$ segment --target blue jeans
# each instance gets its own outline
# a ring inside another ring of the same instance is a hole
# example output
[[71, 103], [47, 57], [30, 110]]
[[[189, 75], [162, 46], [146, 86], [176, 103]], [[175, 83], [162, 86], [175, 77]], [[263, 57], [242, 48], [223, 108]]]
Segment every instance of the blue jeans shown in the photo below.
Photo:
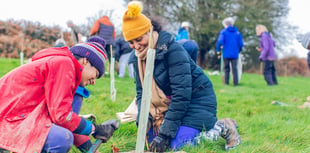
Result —
[[74, 140], [72, 132], [67, 129], [54, 124], [53, 124], [50, 130], [45, 143], [42, 150], [42, 153], [64, 153], [68, 152], [71, 148], [73, 144], [73, 140]]

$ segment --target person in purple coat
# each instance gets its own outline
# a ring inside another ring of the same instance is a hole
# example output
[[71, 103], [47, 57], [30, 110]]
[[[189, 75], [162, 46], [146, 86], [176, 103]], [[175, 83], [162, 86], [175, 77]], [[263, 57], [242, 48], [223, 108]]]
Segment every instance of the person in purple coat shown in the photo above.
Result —
[[267, 85], [271, 86], [273, 85], [277, 85], [278, 83], [276, 75], [276, 71], [275, 67], [274, 62], [276, 59], [276, 54], [274, 49], [275, 45], [275, 43], [267, 29], [266, 26], [260, 24], [256, 26], [256, 33], [257, 35], [260, 39], [260, 43], [261, 53], [259, 57], [260, 61], [262, 61], [264, 64], [264, 73], [263, 71], [265, 82], [266, 80]]

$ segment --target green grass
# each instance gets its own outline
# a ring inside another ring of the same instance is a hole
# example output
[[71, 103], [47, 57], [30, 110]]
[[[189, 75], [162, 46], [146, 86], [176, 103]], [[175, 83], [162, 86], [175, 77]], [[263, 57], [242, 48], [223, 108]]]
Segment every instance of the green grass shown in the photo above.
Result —
[[[310, 109], [298, 109], [297, 106], [302, 104], [306, 101], [306, 97], [310, 95], [310, 83], [309, 78], [303, 77], [278, 77], [279, 86], [267, 86], [262, 75], [252, 74], [243, 74], [240, 86], [236, 87], [223, 85], [220, 76], [209, 76], [213, 83], [218, 102], [218, 118], [223, 118], [230, 117], [236, 119], [238, 123], [242, 142], [236, 149], [229, 151], [233, 153], [248, 153], [250, 152], [265, 153], [310, 152], [310, 117]], [[133, 99], [135, 95], [135, 85], [133, 80], [128, 77], [122, 78], [115, 77], [115, 81], [117, 92], [116, 102], [110, 101], [110, 94], [109, 75], [96, 81], [96, 85], [87, 87], [91, 92], [91, 96], [85, 100], [80, 114], [94, 113], [98, 119], [98, 123], [111, 119], [116, 119], [115, 113], [124, 111]], [[112, 145], [120, 149], [121, 152], [134, 150], [137, 137], [137, 129], [135, 123], [131, 123], [121, 124], [120, 128], [106, 144], [102, 144], [99, 150], [106, 153], [111, 152]], [[217, 142], [206, 142], [195, 147], [186, 147], [182, 150], [189, 153], [224, 152], [224, 147], [225, 141], [221, 139]], [[0, 59], [0, 77], [9, 71], [19, 65], [19, 59]], [[273, 100], [281, 101], [293, 105], [290, 107], [285, 107], [270, 105]], [[78, 152], [74, 148], [71, 152]]]

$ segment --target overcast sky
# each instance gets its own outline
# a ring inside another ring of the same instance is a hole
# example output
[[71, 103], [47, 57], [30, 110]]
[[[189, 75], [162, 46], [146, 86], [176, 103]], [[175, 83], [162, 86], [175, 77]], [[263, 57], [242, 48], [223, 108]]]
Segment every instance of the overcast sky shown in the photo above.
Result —
[[0, 8], [0, 20], [14, 19], [18, 20], [23, 19], [31, 21], [38, 21], [45, 25], [59, 25], [64, 28], [67, 28], [66, 23], [68, 20], [72, 20], [74, 23], [78, 24], [87, 23], [87, 17], [93, 17], [97, 15], [100, 10], [113, 9], [117, 11], [124, 11], [123, 2], [122, 0], [88, 0], [90, 1], [82, 0], [6, 0], [1, 3]]
[[[0, 8], [0, 20], [14, 19], [16, 20], [23, 19], [33, 21], [38, 21], [45, 25], [59, 25], [64, 28], [67, 28], [66, 23], [68, 20], [72, 20], [74, 23], [78, 24], [87, 23], [87, 17], [93, 17], [97, 15], [100, 10], [110, 9], [114, 9], [119, 15], [120, 21], [123, 13], [125, 9], [123, 6], [123, 0], [88, 0], [90, 1], [82, 0], [6, 0], [1, 3]], [[288, 20], [289, 20], [291, 24], [298, 26], [301, 33], [310, 32], [310, 22], [309, 18], [310, 12], [309, 5], [310, 7], [310, 0], [290, 0], [290, 8], [291, 8]], [[292, 47], [299, 51], [299, 56], [306, 57], [307, 50], [304, 50], [298, 42], [294, 40]]]

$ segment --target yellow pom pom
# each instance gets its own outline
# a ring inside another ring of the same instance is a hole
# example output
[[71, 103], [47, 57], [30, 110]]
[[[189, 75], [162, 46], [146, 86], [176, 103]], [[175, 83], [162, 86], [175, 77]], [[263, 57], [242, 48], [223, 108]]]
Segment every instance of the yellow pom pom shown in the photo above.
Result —
[[143, 7], [141, 2], [139, 1], [131, 1], [128, 5], [128, 9], [126, 15], [131, 18], [135, 18], [136, 17], [140, 14], [141, 14]]

